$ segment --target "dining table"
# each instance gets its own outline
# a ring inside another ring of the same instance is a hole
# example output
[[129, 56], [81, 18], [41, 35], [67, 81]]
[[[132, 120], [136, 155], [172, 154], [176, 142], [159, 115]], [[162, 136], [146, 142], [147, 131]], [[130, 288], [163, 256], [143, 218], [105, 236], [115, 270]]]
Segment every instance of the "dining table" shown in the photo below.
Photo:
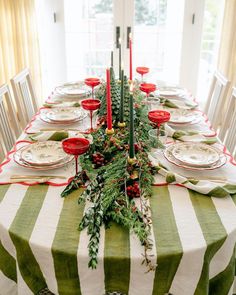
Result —
[[[152, 195], [147, 201], [151, 211], [151, 234], [152, 246], [150, 258], [155, 266], [151, 271], [143, 262], [144, 249], [136, 235], [131, 231], [113, 222], [109, 228], [101, 227], [97, 267], [93, 269], [87, 267], [90, 259], [88, 253], [89, 236], [86, 230], [78, 230], [79, 223], [91, 202], [77, 203], [84, 190], [83, 186], [62, 199], [61, 194], [74, 174], [75, 165], [73, 160], [52, 170], [28, 169], [17, 157], [17, 150], [30, 144], [35, 133], [43, 135], [52, 132], [67, 132], [73, 136], [84, 136], [90, 140], [91, 136], [85, 133], [91, 123], [85, 110], [83, 119], [66, 125], [45, 123], [45, 114], [55, 105], [49, 107], [50, 99], [32, 119], [16, 142], [13, 148], [7, 155], [0, 168], [0, 295], [58, 294], [63, 295], [103, 295], [108, 294], [141, 295], [233, 295], [236, 291], [235, 275], [236, 213], [236, 194], [227, 194], [222, 196], [208, 195], [177, 183], [168, 181], [164, 174], [156, 173], [152, 189]], [[224, 154], [226, 163], [217, 169], [209, 170], [204, 168], [192, 170], [177, 166], [166, 159], [161, 152], [157, 160], [155, 148], [150, 153], [150, 160], [154, 163], [161, 160], [164, 167], [189, 179], [194, 178], [221, 184], [229, 180], [234, 181], [236, 173], [236, 164], [224, 145], [218, 140], [213, 145]], [[199, 121], [191, 127], [211, 138], [216, 136], [205, 114], [196, 107]], [[29, 179], [19, 179], [25, 175], [31, 175]], [[140, 207], [140, 201], [137, 197], [134, 202]], [[170, 142], [179, 141], [169, 137]], [[96, 114], [92, 117], [96, 125]], [[193, 97], [189, 94], [189, 99], [193, 101]], [[14, 180], [13, 175], [18, 175]], [[43, 174], [45, 179], [40, 179]]]

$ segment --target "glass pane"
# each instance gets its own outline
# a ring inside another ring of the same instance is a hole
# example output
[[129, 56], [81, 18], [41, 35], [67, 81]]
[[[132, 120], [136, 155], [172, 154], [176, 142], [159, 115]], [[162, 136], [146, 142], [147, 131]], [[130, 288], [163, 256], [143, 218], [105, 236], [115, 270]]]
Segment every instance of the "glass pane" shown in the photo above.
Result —
[[67, 80], [76, 80], [81, 79], [87, 76], [99, 76], [104, 74], [104, 70], [110, 62], [110, 54], [113, 44], [113, 0], [64, 0], [65, 22], [66, 53], [67, 65]]
[[224, 6], [225, 0], [217, 0], [219, 1], [211, 0], [205, 0], [205, 5], [204, 18], [202, 38], [201, 51], [199, 72], [198, 87], [198, 92], [197, 96], [203, 106], [205, 101], [209, 90], [209, 86], [213, 75], [213, 73], [217, 66], [218, 53], [223, 16]]
[[154, 78], [160, 80], [166, 80], [171, 82], [178, 83], [179, 77], [179, 72], [181, 53], [182, 29], [183, 24], [184, 0], [135, 0], [135, 12], [134, 35], [134, 48], [135, 52], [134, 57], [134, 64], [138, 66], [145, 66], [149, 67], [153, 73], [157, 73]]

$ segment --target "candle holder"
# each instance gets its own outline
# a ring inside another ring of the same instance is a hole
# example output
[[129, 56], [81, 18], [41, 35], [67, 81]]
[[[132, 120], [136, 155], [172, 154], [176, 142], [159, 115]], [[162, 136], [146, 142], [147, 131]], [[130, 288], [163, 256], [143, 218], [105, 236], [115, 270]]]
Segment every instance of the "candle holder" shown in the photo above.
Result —
[[132, 158], [128, 157], [127, 162], [128, 160], [128, 164], [133, 165], [135, 165], [137, 162], [137, 158], [136, 157]]
[[113, 128], [111, 129], [106, 128], [106, 131], [105, 131], [107, 135], [113, 135], [114, 133], [114, 129]]
[[126, 125], [126, 123], [124, 122], [118, 122], [118, 127], [120, 128], [124, 128]]

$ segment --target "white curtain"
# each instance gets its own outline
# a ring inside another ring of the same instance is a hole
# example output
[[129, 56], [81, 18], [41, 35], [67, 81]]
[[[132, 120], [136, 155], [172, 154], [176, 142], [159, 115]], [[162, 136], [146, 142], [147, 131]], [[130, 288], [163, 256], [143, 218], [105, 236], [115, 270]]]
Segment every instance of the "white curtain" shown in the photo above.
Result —
[[8, 83], [11, 78], [26, 67], [29, 68], [32, 75], [35, 91], [38, 98], [40, 98], [41, 92], [41, 75], [40, 66], [39, 49], [37, 27], [35, 12], [35, 5], [34, 0], [0, 0], [0, 85]]

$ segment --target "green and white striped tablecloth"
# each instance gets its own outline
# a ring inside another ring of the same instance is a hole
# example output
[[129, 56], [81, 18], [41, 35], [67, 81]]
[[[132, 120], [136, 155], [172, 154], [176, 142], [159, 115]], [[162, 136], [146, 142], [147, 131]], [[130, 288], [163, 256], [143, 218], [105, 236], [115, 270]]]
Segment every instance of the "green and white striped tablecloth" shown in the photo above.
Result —
[[117, 291], [129, 295], [161, 295], [168, 293], [175, 295], [232, 295], [234, 291], [236, 229], [236, 196], [223, 198], [210, 198], [174, 185], [153, 187], [153, 197], [149, 200], [152, 211], [152, 216], [153, 261], [158, 264], [156, 270], [146, 273], [146, 267], [141, 265], [143, 249], [135, 236], [119, 226], [115, 225], [106, 230], [102, 227], [98, 268], [94, 270], [88, 269], [88, 237], [85, 231], [79, 232], [77, 228], [86, 206], [76, 204], [81, 191], [76, 191], [67, 198], [60, 198], [60, 194], [64, 187], [55, 187], [46, 185], [28, 186], [14, 184], [0, 186], [0, 233], [1, 237], [0, 252], [0, 295], [19, 295], [38, 294], [42, 289], [47, 288], [54, 294], [67, 295], [103, 295], [107, 291]]

